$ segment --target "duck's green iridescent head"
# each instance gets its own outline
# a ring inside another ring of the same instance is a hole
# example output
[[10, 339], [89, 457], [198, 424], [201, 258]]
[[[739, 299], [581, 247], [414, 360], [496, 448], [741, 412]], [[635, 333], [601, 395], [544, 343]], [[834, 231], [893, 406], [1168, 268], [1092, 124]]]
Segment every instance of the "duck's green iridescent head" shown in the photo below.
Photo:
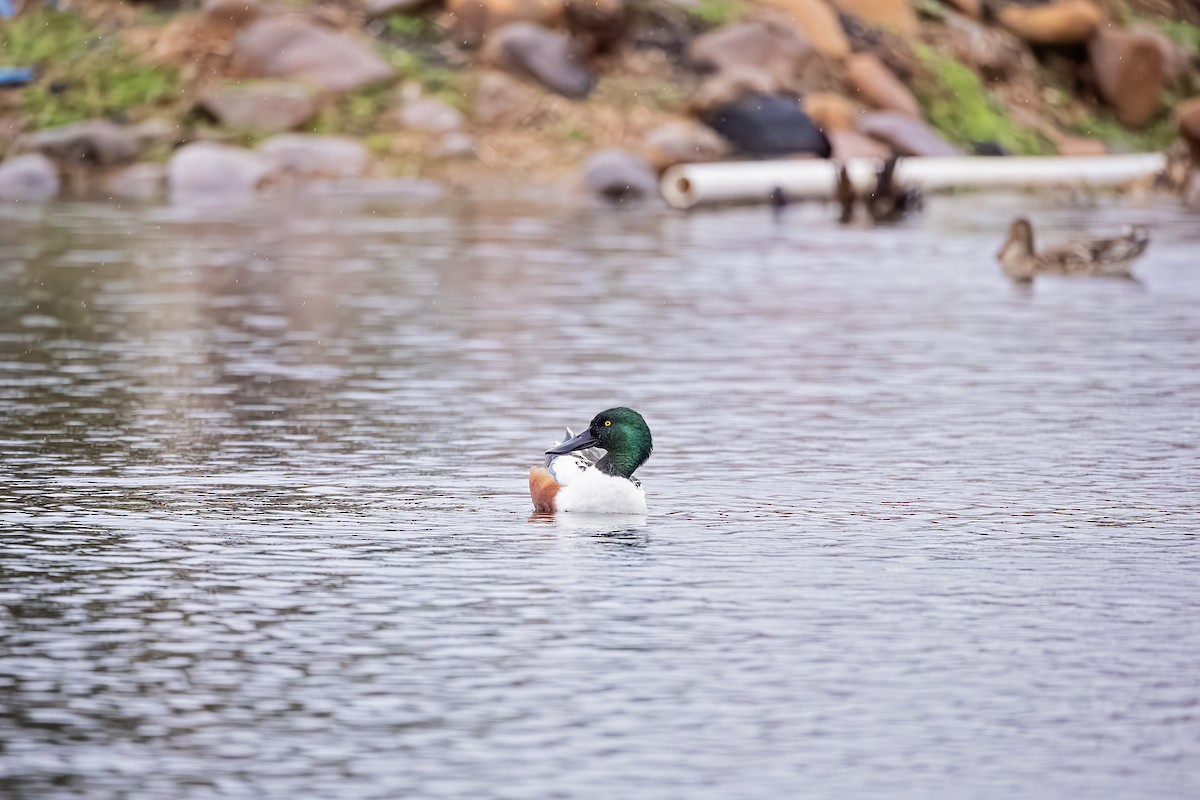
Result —
[[595, 466], [603, 472], [628, 478], [649, 458], [652, 450], [652, 439], [650, 431], [643, 417], [637, 412], [625, 407], [617, 407], [602, 412], [594, 417], [587, 430], [567, 441], [547, 451], [548, 454], [558, 455], [589, 447], [598, 447], [605, 450], [606, 454]]

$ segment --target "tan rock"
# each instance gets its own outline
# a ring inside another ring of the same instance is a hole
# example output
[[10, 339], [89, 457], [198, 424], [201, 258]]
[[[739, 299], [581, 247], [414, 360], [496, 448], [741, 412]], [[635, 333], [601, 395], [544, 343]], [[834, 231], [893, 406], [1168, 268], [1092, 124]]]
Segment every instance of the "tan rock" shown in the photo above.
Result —
[[645, 153], [648, 161], [660, 172], [671, 166], [682, 163], [708, 162], [718, 160], [730, 151], [730, 145], [710, 128], [692, 120], [681, 120], [663, 124], [649, 133], [646, 140]]
[[983, 5], [981, 0], [948, 0], [949, 4], [962, 14], [974, 20], [981, 19], [983, 11]]
[[448, 0], [446, 6], [458, 43], [469, 46], [479, 46], [490, 32], [510, 23], [519, 22], [530, 22], [554, 28], [563, 18], [563, 0]]
[[710, 66], [721, 72], [742, 68], [758, 70], [770, 76], [778, 89], [789, 86], [816, 54], [814, 48], [790, 27], [780, 23], [758, 21], [724, 26], [695, 38], [689, 49], [689, 56], [693, 61]]
[[915, 97], [883, 63], [873, 55], [865, 53], [852, 55], [846, 62], [846, 74], [851, 84], [864, 104], [872, 108], [885, 111], [891, 111], [915, 118], [921, 118], [921, 109]]
[[849, 130], [836, 130], [827, 133], [832, 149], [832, 158], [836, 161], [843, 162], [853, 159], [874, 159], [883, 160], [893, 155], [892, 149], [886, 144], [863, 134]]
[[1085, 137], [1073, 136], [1061, 136], [1055, 144], [1060, 156], [1099, 156], [1106, 155], [1108, 151], [1104, 143], [1098, 140]]
[[304, 81], [326, 90], [347, 91], [391, 78], [396, 71], [375, 54], [369, 44], [312, 23], [299, 15], [282, 15], [259, 19], [240, 31], [233, 41], [233, 59], [238, 71], [256, 77]]
[[1112, 107], [1118, 120], [1127, 127], [1140, 128], [1151, 122], [1161, 108], [1166, 79], [1163, 51], [1153, 38], [1143, 33], [1122, 30], [1106, 24], [1100, 28], [1088, 44], [1089, 56], [1100, 95], [1107, 104]]
[[1090, 0], [1059, 0], [1044, 6], [1024, 6], [1011, 3], [1003, 6], [996, 12], [996, 19], [1001, 26], [1028, 43], [1037, 44], [1076, 44], [1086, 42], [1095, 32], [1104, 18], [1103, 12]]
[[862, 108], [852, 100], [837, 94], [829, 93], [810, 93], [803, 98], [803, 108], [805, 112], [819, 128], [828, 134], [835, 131], [853, 131], [857, 129], [858, 119], [862, 113]]
[[842, 58], [850, 53], [850, 45], [835, 11], [825, 0], [764, 0], [768, 6], [777, 9], [790, 21], [797, 32], [809, 41], [818, 52], [827, 57], [834, 58]]
[[919, 24], [913, 7], [908, 0], [833, 0], [833, 4], [837, 10], [855, 17], [870, 25], [905, 35], [914, 35], [918, 32]]

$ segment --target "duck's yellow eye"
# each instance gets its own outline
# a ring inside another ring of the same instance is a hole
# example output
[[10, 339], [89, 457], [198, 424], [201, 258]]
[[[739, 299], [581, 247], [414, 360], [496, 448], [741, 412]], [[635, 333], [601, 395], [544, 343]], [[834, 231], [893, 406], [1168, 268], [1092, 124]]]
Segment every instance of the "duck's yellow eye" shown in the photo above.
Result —
[[605, 427], [610, 427], [612, 423], [611, 422], [610, 420], [605, 420], [603, 424], [604, 424]]

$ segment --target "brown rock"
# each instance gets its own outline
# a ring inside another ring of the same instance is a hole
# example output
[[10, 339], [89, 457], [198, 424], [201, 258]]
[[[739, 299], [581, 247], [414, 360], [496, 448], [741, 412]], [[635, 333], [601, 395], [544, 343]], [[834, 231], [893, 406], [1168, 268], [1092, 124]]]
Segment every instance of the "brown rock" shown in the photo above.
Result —
[[1195, 167], [1200, 168], [1200, 95], [1181, 102], [1176, 107], [1174, 112], [1180, 134], [1189, 147], [1192, 161]]
[[770, 76], [776, 88], [788, 87], [816, 54], [815, 50], [791, 28], [775, 22], [750, 22], [725, 26], [696, 37], [689, 48], [689, 57], [695, 62], [710, 66], [721, 72], [746, 67], [759, 70]]
[[864, 115], [858, 128], [861, 132], [890, 146], [900, 156], [928, 156], [935, 157], [960, 155], [958, 151], [933, 129], [922, 121], [898, 114], [887, 112], [877, 112]]
[[205, 0], [203, 7], [203, 14], [209, 21], [242, 25], [260, 16], [262, 10], [258, 0]]
[[456, 40], [461, 44], [474, 47], [480, 45], [491, 32], [511, 23], [526, 22], [552, 27], [560, 23], [563, 13], [563, 0], [448, 0], [446, 7], [452, 22]]
[[765, 0], [768, 5], [779, 10], [790, 21], [797, 32], [811, 43], [818, 52], [827, 57], [834, 58], [842, 58], [850, 53], [850, 46], [836, 13], [824, 0]]
[[862, 109], [857, 103], [840, 95], [829, 93], [814, 93], [806, 95], [803, 99], [803, 107], [805, 112], [819, 128], [828, 134], [834, 131], [853, 131], [857, 129], [858, 120], [862, 113]]
[[473, 114], [475, 120], [487, 126], [503, 126], [517, 124], [535, 113], [538, 100], [533, 90], [503, 73], [497, 72], [487, 72], [481, 79], [476, 90]]
[[1061, 136], [1055, 144], [1060, 156], [1099, 156], [1106, 155], [1108, 151], [1104, 143], [1098, 140], [1085, 137], [1073, 136]]
[[883, 160], [892, 156], [893, 152], [889, 146], [877, 140], [857, 132], [849, 130], [836, 130], [828, 133], [832, 149], [831, 158], [836, 161], [843, 162], [853, 159], [874, 159]]
[[222, 84], [210, 87], [201, 94], [199, 104], [216, 118], [220, 124], [228, 128], [275, 133], [294, 129], [311, 119], [316, 112], [317, 106], [313, 90], [305, 84], [280, 81], [251, 81]]
[[586, 97], [594, 86], [595, 78], [585, 66], [580, 55], [566, 36], [532, 23], [511, 23], [490, 34], [482, 53], [485, 63], [519, 76], [533, 79], [561, 95], [575, 99]]
[[1155, 42], [1163, 53], [1165, 73], [1165, 77], [1168, 84], [1173, 84], [1187, 76], [1192, 70], [1192, 59], [1190, 53], [1164, 34], [1158, 29], [1151, 25], [1142, 23], [1131, 26], [1131, 31], [1147, 36]]
[[870, 25], [905, 35], [914, 35], [918, 32], [919, 24], [913, 7], [908, 0], [832, 0], [837, 10], [855, 17]]
[[920, 106], [911, 92], [873, 55], [862, 53], [851, 56], [846, 62], [846, 74], [851, 84], [867, 106], [884, 111], [891, 111], [915, 118], [921, 118]]
[[1005, 5], [996, 12], [996, 19], [1000, 25], [1023, 40], [1033, 44], [1076, 44], [1085, 42], [1094, 34], [1104, 17], [1099, 7], [1089, 0], [1058, 0], [1047, 5], [1035, 6], [1026, 6], [1013, 3]]
[[293, 134], [281, 134], [265, 141], [258, 147], [258, 153], [270, 167], [273, 173], [300, 179], [345, 179], [362, 177], [366, 173], [370, 159], [366, 146], [358, 140], [346, 137]]
[[317, 25], [297, 15], [260, 18], [238, 33], [233, 42], [233, 59], [237, 68], [245, 74], [258, 77], [305, 81], [325, 90], [347, 91], [391, 78], [396, 71], [376, 55], [366, 43]]
[[729, 144], [708, 127], [690, 120], [680, 120], [663, 124], [649, 133], [646, 140], [646, 154], [649, 161], [660, 172], [676, 164], [717, 161], [730, 151]]
[[1157, 42], [1149, 36], [1104, 25], [1089, 42], [1089, 56], [1100, 95], [1113, 109], [1118, 120], [1127, 127], [1137, 128], [1145, 126], [1155, 117], [1162, 105], [1163, 92], [1165, 88], [1165, 67], [1163, 53]]

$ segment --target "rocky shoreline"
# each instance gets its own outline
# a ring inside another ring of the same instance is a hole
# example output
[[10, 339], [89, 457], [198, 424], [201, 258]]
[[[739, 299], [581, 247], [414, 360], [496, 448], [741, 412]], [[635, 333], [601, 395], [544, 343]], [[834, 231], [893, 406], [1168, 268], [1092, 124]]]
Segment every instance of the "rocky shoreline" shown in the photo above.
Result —
[[1146, 0], [1117, 4], [1079, 0], [1021, 1], [992, 4], [969, 0], [341, 0], [272, 5], [254, 0], [211, 0], [160, 5], [87, 0], [52, 10], [28, 0], [0, 28], [0, 199], [30, 202], [62, 196], [214, 203], [284, 191], [312, 182], [409, 177], [454, 186], [555, 185], [614, 199], [656, 198], [658, 174], [677, 163], [748, 158], [879, 158], [899, 156], [1043, 154], [1081, 155], [1171, 149], [1180, 165], [1174, 181], [1190, 202], [1200, 203], [1200, 177], [1185, 164], [1200, 163], [1200, 9], [1195, 0]]

